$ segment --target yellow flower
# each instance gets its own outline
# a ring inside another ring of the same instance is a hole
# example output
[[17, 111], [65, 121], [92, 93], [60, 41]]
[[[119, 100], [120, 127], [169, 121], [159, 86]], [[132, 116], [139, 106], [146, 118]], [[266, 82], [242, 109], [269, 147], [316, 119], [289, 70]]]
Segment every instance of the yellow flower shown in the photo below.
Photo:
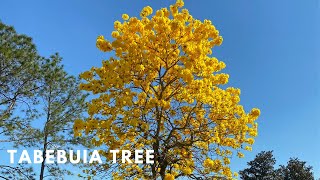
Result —
[[96, 43], [97, 48], [102, 51], [105, 52], [110, 51], [112, 50], [112, 46], [110, 42], [106, 41], [103, 36], [98, 36]]
[[123, 20], [128, 20], [129, 18], [128, 14], [123, 14], [122, 17]]
[[175, 179], [174, 175], [168, 173], [167, 175], [166, 173], [164, 180], [174, 180]]
[[82, 130], [84, 127], [84, 122], [82, 120], [78, 119], [76, 120], [75, 120], [73, 128], [76, 132], [77, 131]]
[[238, 152], [237, 155], [239, 158], [243, 158], [244, 156], [244, 154], [240, 152]]
[[184, 174], [188, 174], [186, 175], [192, 174], [192, 169], [190, 167], [186, 167], [182, 169], [181, 169]]
[[182, 0], [177, 0], [176, 3], [177, 6], [181, 8], [182, 7], [184, 6], [184, 1]]
[[226, 157], [224, 157], [223, 160], [224, 164], [228, 165], [229, 163], [230, 165], [230, 159]]
[[252, 145], [253, 144], [255, 140], [252, 138], [248, 138], [247, 141], [248, 144]]
[[[192, 173], [196, 163], [205, 174], [216, 173], [230, 180], [233, 175], [229, 167], [231, 161], [230, 157], [240, 150], [251, 150], [251, 146], [254, 142], [254, 137], [258, 135], [256, 119], [260, 116], [260, 109], [254, 108], [248, 113], [240, 102], [240, 89], [224, 86], [228, 83], [229, 75], [221, 72], [226, 67], [225, 63], [212, 56], [212, 48], [221, 44], [223, 40], [216, 28], [210, 20], [201, 21], [194, 18], [187, 9], [181, 9], [184, 5], [183, 0], [176, 0], [176, 3], [167, 8], [158, 9], [154, 15], [151, 7], [147, 6], [142, 9], [139, 17], [131, 17], [127, 14], [122, 15], [123, 20], [114, 22], [114, 31], [110, 34], [113, 38], [109, 41], [102, 36], [98, 36], [96, 43], [98, 49], [104, 52], [114, 51], [107, 55], [108, 59], [104, 59], [101, 67], [96, 67], [84, 72], [80, 76], [84, 81], [79, 88], [92, 93], [94, 98], [87, 105], [87, 112], [89, 116], [86, 121], [76, 120], [74, 126], [75, 137], [81, 135], [82, 130], [99, 140], [92, 140], [93, 146], [103, 145], [110, 149], [131, 149], [137, 147], [146, 149], [154, 146], [157, 141], [165, 142], [171, 147], [166, 153], [167, 157], [175, 157], [183, 160], [164, 167], [166, 171], [165, 179], [170, 180], [175, 178], [181, 173], [186, 176]], [[117, 173], [113, 173], [113, 179], [125, 179], [129, 177], [139, 179], [149, 177], [152, 167], [147, 165], [143, 168], [126, 164], [121, 164]], [[155, 165], [163, 163], [161, 159], [155, 158]], [[194, 158], [200, 155], [208, 158], [201, 162], [201, 158]], [[112, 159], [112, 155], [104, 155], [108, 160]], [[156, 146], [162, 150], [163, 142]], [[156, 139], [153, 132], [157, 132], [158, 136]], [[238, 157], [245, 156], [239, 152]], [[157, 176], [161, 169], [157, 168]], [[178, 147], [176, 142], [182, 142]], [[192, 141], [192, 137], [198, 141]]]
[[251, 111], [252, 116], [256, 117], [260, 116], [260, 110], [256, 108], [253, 108]]
[[113, 38], [118, 38], [120, 35], [118, 31], [113, 31], [111, 35], [112, 35]]
[[140, 14], [141, 17], [146, 17], [152, 14], [153, 13], [153, 9], [149, 6], [147, 6], [143, 8]]
[[119, 21], [115, 21], [114, 23], [114, 27], [116, 30], [121, 26], [121, 22]]
[[250, 151], [252, 151], [252, 147], [248, 146], [245, 146], [245, 150]]

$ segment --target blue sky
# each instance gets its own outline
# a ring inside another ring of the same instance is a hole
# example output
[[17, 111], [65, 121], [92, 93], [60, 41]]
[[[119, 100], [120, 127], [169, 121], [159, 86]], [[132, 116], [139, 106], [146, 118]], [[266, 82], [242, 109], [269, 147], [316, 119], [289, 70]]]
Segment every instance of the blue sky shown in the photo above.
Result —
[[[226, 72], [230, 74], [230, 86], [241, 88], [241, 103], [248, 110], [255, 106], [261, 109], [262, 114], [259, 120], [259, 135], [254, 146], [253, 152], [247, 153], [245, 158], [240, 160], [234, 159], [233, 170], [238, 170], [246, 167], [246, 162], [252, 159], [260, 150], [274, 150], [274, 154], [279, 164], [285, 164], [290, 157], [297, 157], [308, 162], [308, 164], [313, 166], [316, 177], [320, 177], [320, 73], [320, 0], [304, 0], [250, 0], [236, 1], [226, 0], [222, 1], [214, 0], [185, 0], [186, 7], [196, 19], [211, 19], [225, 40], [221, 46], [213, 50], [215, 56], [227, 64]], [[3, 0], [0, 5], [0, 20], [5, 23], [14, 26], [19, 33], [23, 33], [32, 37], [40, 53], [45, 56], [58, 52], [64, 58], [63, 63], [67, 71], [76, 75], [94, 66], [100, 66], [102, 59], [106, 59], [107, 55], [98, 51], [95, 46], [96, 37], [101, 34], [110, 39], [110, 34], [113, 29], [113, 22], [121, 18], [121, 13], [127, 13], [131, 16], [137, 16], [144, 5], [150, 5], [155, 9], [166, 7], [174, 2], [174, 0], [125, 0], [113, 1], [99, 0], [93, 1], [67, 0], [44, 1], [40, 0], [29, 1]]]

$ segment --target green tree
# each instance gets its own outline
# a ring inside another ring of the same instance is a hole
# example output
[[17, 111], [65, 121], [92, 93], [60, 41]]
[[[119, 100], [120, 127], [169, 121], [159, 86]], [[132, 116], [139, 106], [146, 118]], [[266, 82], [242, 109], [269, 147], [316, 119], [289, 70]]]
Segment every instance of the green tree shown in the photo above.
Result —
[[39, 65], [41, 63], [42, 59], [37, 53], [35, 46], [32, 42], [32, 39], [28, 36], [17, 34], [13, 27], [8, 26], [0, 22], [0, 120], [1, 134], [9, 136], [11, 138], [7, 140], [1, 140], [1, 142], [6, 142], [19, 141], [22, 139], [16, 138], [16, 132], [26, 133], [19, 130], [26, 129], [30, 126], [30, 116], [25, 116], [28, 118], [24, 118], [13, 116], [17, 106], [19, 106], [20, 112], [25, 112], [25, 115], [31, 115], [32, 106], [37, 102], [34, 94], [38, 88], [37, 83], [39, 79], [40, 72]]
[[[34, 134], [33, 129], [30, 129], [31, 125], [31, 120], [35, 118], [34, 107], [37, 101], [34, 95], [39, 88], [37, 85], [39, 79], [40, 71], [39, 66], [42, 60], [42, 59], [38, 54], [35, 46], [30, 37], [16, 33], [13, 27], [5, 25], [4, 23], [0, 22], [0, 138], [0, 144], [2, 147], [11, 143], [22, 145], [33, 145], [27, 142], [30, 135]], [[17, 175], [26, 179], [30, 177], [32, 169], [28, 168], [23, 168], [26, 166], [16, 166], [0, 165], [0, 174], [9, 178], [12, 176]]]
[[[80, 118], [85, 107], [84, 101], [87, 96], [78, 90], [79, 81], [76, 77], [69, 75], [61, 64], [62, 59], [57, 53], [47, 59], [39, 56], [31, 38], [25, 35], [17, 34], [13, 27], [0, 23], [0, 129], [0, 145], [7, 149], [12, 146], [21, 148], [30, 147], [42, 150], [44, 155], [47, 149], [58, 149], [67, 150], [86, 142], [83, 138], [73, 138], [72, 126], [74, 119]], [[36, 175], [32, 169], [24, 164], [20, 164], [16, 166], [0, 165], [0, 177], [6, 179], [35, 179]], [[72, 174], [66, 168], [62, 168], [56, 164], [45, 164], [45, 157], [39, 172], [39, 179], [43, 179], [47, 177], [61, 178], [67, 174]]]
[[305, 161], [302, 161], [297, 158], [290, 158], [286, 166], [280, 164], [280, 168], [276, 169], [274, 167], [276, 160], [273, 156], [272, 151], [261, 151], [255, 158], [255, 159], [247, 163], [249, 167], [239, 172], [241, 179], [246, 180], [314, 180], [314, 178], [311, 166], [307, 166]]
[[[42, 116], [38, 119], [45, 124], [36, 130], [39, 132], [35, 140], [38, 146], [43, 150], [43, 155], [47, 149], [57, 150], [58, 149], [67, 150], [71, 149], [73, 145], [78, 143], [76, 139], [73, 138], [72, 124], [75, 118], [80, 118], [83, 111], [84, 111], [85, 105], [84, 101], [86, 97], [78, 88], [79, 81], [74, 76], [68, 75], [60, 63], [62, 59], [57, 53], [45, 61], [41, 66], [41, 71], [42, 77], [40, 86], [41, 87], [37, 95], [41, 100], [42, 111], [41, 112]], [[52, 176], [56, 178], [61, 177], [66, 174], [71, 174], [71, 172], [58, 166], [58, 164], [45, 164], [45, 156], [41, 167], [39, 179], [43, 179], [45, 177]]]
[[274, 168], [275, 162], [276, 164], [276, 160], [273, 156], [272, 151], [263, 151], [256, 155], [255, 159], [247, 163], [247, 164], [249, 167], [239, 172], [240, 174], [241, 179], [246, 180], [272, 180], [277, 179], [276, 176]]
[[307, 166], [305, 161], [302, 161], [297, 158], [290, 158], [286, 166], [283, 165], [278, 169], [279, 175], [283, 180], [313, 180], [315, 179], [313, 175], [312, 168], [311, 166]]

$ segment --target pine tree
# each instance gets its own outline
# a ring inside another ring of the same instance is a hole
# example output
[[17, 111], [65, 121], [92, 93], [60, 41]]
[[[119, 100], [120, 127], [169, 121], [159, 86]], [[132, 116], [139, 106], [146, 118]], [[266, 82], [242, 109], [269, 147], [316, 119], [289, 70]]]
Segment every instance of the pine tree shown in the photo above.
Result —
[[[31, 38], [25, 35], [18, 34], [13, 27], [5, 25], [4, 23], [0, 22], [0, 136], [1, 134], [0, 145], [3, 149], [12, 143], [16, 145], [33, 145], [28, 142], [30, 137], [24, 135], [31, 135], [35, 133], [33, 129], [31, 129], [31, 121], [35, 116], [35, 110], [34, 106], [37, 102], [35, 94], [39, 88], [37, 84], [40, 78], [40, 64], [43, 59], [38, 54], [35, 46], [33, 43]], [[15, 176], [19, 176], [23, 179], [28, 179], [32, 177], [32, 168], [28, 168], [22, 164], [18, 166], [0, 165], [0, 173], [3, 178], [8, 178], [10, 179]]]
[[[72, 133], [72, 124], [75, 119], [80, 117], [84, 110], [85, 105], [84, 101], [87, 96], [81, 93], [78, 87], [79, 81], [74, 76], [68, 75], [61, 64], [60, 65], [62, 59], [57, 53], [45, 61], [41, 66], [42, 77], [41, 82], [41, 87], [39, 92], [37, 95], [42, 104], [42, 110], [39, 111], [44, 115], [40, 117], [36, 120], [44, 123], [44, 125], [37, 129], [39, 133], [36, 140], [38, 146], [43, 150], [44, 155], [47, 149], [53, 150], [66, 150], [72, 149], [72, 145], [76, 143]], [[65, 169], [61, 169], [57, 164], [45, 164], [45, 156], [41, 167], [39, 179], [43, 179], [46, 173], [46, 176], [61, 177], [66, 174], [72, 174], [71, 172]]]
[[[44, 58], [39, 55], [31, 38], [25, 35], [17, 34], [13, 27], [0, 23], [0, 127], [0, 145], [6, 149], [13, 147], [22, 149], [29, 147], [42, 150], [44, 156], [46, 149], [57, 150], [57, 149], [66, 150], [71, 149], [87, 142], [85, 139], [73, 136], [72, 125], [74, 120], [82, 117], [82, 113], [84, 112], [86, 95], [79, 90], [79, 81], [76, 77], [69, 75], [61, 64], [62, 59], [57, 53], [48, 58]], [[39, 170], [39, 178], [36, 178], [35, 170], [24, 164], [19, 164], [18, 166], [0, 165], [0, 177], [6, 179], [41, 179], [52, 176], [56, 178], [62, 177], [67, 174], [72, 174], [71, 172], [63, 168], [57, 164], [45, 164], [45, 158]]]

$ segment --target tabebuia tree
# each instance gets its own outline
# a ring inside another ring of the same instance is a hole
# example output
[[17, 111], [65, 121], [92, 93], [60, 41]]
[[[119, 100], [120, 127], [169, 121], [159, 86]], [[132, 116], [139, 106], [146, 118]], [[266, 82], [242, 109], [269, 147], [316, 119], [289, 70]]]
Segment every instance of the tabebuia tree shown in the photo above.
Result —
[[[220, 71], [226, 67], [225, 63], [212, 56], [212, 48], [221, 45], [222, 39], [217, 30], [210, 20], [199, 21], [190, 15], [187, 9], [182, 9], [184, 2], [179, 0], [168, 9], [163, 8], [153, 13], [153, 9], [149, 6], [142, 9], [140, 17], [130, 17], [126, 14], [122, 15], [123, 21], [115, 21], [112, 34], [113, 40], [107, 40], [102, 36], [97, 37], [97, 47], [104, 52], [114, 52], [115, 56], [103, 61], [101, 67], [94, 67], [80, 75], [84, 82], [80, 85], [80, 89], [93, 93], [93, 99], [88, 102], [88, 119], [75, 120], [74, 127], [75, 137], [84, 134], [94, 134], [92, 145], [105, 150], [100, 153], [105, 156], [107, 163], [103, 165], [105, 173], [112, 175], [114, 179], [164, 179], [169, 180], [181, 177], [196, 179], [202, 178], [207, 179], [223, 178], [230, 179], [235, 175], [230, 168], [230, 159], [234, 156], [243, 157], [243, 150], [250, 150], [257, 132], [257, 125], [255, 121], [260, 114], [260, 110], [255, 108], [247, 113], [240, 103], [240, 89], [229, 87], [225, 88], [228, 81], [229, 75]], [[107, 152], [114, 149], [135, 151], [135, 149], [154, 150], [154, 164], [140, 164], [118, 163], [112, 164], [112, 154]]]

